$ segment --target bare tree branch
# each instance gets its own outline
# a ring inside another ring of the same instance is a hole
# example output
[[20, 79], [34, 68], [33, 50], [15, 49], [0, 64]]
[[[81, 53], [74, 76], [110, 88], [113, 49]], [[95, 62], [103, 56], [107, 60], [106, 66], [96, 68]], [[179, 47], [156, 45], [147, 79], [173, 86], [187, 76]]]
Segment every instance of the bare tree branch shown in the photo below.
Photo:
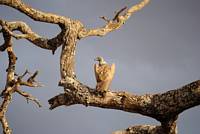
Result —
[[2, 125], [3, 130], [3, 134], [12, 134], [12, 130], [9, 126], [7, 119], [4, 115], [0, 120], [0, 121]]
[[177, 132], [176, 119], [174, 120], [171, 121], [173, 122], [168, 122], [168, 124], [163, 124], [160, 126], [146, 125], [132, 126], [124, 130], [119, 130], [112, 133], [113, 134], [177, 134]]
[[59, 95], [49, 100], [50, 105], [51, 105], [50, 109], [53, 109], [57, 107], [62, 105], [69, 106], [75, 104], [82, 104], [88, 106], [92, 106], [112, 109], [116, 109], [125, 111], [133, 113], [139, 113], [143, 115], [149, 116], [156, 119], [161, 122], [170, 119], [171, 117], [175, 117], [179, 114], [185, 110], [200, 104], [200, 81], [193, 82], [175, 90], [171, 90], [167, 92], [160, 94], [152, 94], [154, 95], [148, 94], [139, 96], [129, 93], [123, 91], [121, 92], [108, 92], [105, 97], [99, 96], [96, 90], [84, 85], [77, 81], [73, 80], [69, 81], [69, 79], [66, 83], [60, 84], [66, 88], [64, 89], [70, 89], [70, 91]]
[[100, 17], [107, 21], [106, 25], [100, 28], [92, 29], [88, 29], [84, 28], [80, 31], [78, 36], [80, 39], [83, 38], [90, 36], [103, 36], [109, 33], [110, 32], [111, 32], [118, 29], [129, 19], [131, 15], [140, 10], [148, 4], [150, 0], [142, 0], [140, 3], [133, 6], [127, 10], [127, 12], [122, 15], [120, 15], [126, 8], [126, 7], [121, 9], [120, 11], [116, 13], [115, 17], [111, 20], [106, 19], [106, 17]]
[[39, 106], [37, 107], [42, 107], [42, 106], [37, 98], [36, 98], [30, 94], [20, 90], [21, 89], [18, 89], [15, 91], [27, 99], [27, 101], [30, 100], [34, 102]]
[[121, 130], [113, 132], [112, 134], [164, 134], [162, 130], [161, 126], [157, 126], [145, 125], [139, 125], [141, 126], [136, 126], [130, 127], [124, 130]]
[[[19, 75], [16, 79], [15, 67], [17, 58], [14, 53], [12, 46], [12, 40], [9, 29], [6, 24], [6, 22], [0, 20], [0, 24], [2, 27], [2, 29], [4, 40], [5, 41], [3, 45], [1, 47], [0, 45], [1, 51], [7, 50], [9, 62], [7, 70], [7, 78], [5, 88], [1, 93], [1, 97], [3, 98], [3, 101], [1, 105], [0, 106], [0, 121], [2, 125], [3, 130], [3, 134], [12, 134], [12, 131], [10, 127], [9, 126], [8, 121], [6, 117], [6, 113], [8, 109], [8, 107], [12, 100], [12, 95], [16, 92], [25, 97], [26, 99], [34, 101], [40, 108], [41, 106], [41, 105], [37, 99], [31, 95], [25, 92], [21, 92], [23, 91], [19, 90], [20, 86], [24, 84], [25, 85], [22, 79], [27, 73], [28, 75], [28, 71], [25, 71], [20, 77]], [[28, 83], [29, 85], [33, 84], [32, 85], [34, 84], [34, 79], [36, 76], [38, 72], [36, 72], [29, 78], [30, 80], [25, 83]], [[30, 81], [31, 80], [33, 81]]]
[[64, 93], [56, 96], [49, 100], [49, 104], [51, 105], [50, 109], [53, 109], [59, 106], [63, 105], [68, 106], [76, 104], [82, 104], [86, 106], [92, 106], [105, 108], [121, 110], [133, 113], [139, 113], [143, 115], [151, 117], [161, 122], [162, 126], [167, 126], [166, 124], [170, 123], [172, 119], [176, 119], [179, 114], [185, 110], [200, 104], [200, 81], [196, 81], [175, 90], [171, 90], [165, 93], [159, 94], [150, 95], [150, 94], [140, 96], [125, 92], [109, 92], [103, 97], [98, 95], [95, 89], [90, 88], [86, 86], [75, 80], [69, 79], [69, 80], [59, 84], [65, 87], [65, 89], [69, 89]]
[[115, 17], [111, 20], [115, 21], [120, 21], [118, 19], [120, 18], [120, 14], [128, 8], [126, 7], [123, 8], [117, 12], [116, 13]]
[[[56, 37], [49, 39], [44, 38], [33, 32], [29, 26], [25, 23], [20, 21], [11, 22], [7, 22], [3, 20], [0, 20], [0, 24], [2, 28], [0, 32], [3, 32], [4, 44], [0, 46], [0, 51], [7, 51], [9, 58], [9, 65], [7, 71], [7, 82], [4, 90], [2, 93], [4, 100], [1, 106], [0, 117], [5, 134], [11, 134], [11, 129], [10, 129], [5, 115], [8, 106], [11, 101], [12, 94], [16, 92], [18, 93], [27, 99], [35, 102], [39, 107], [41, 106], [39, 102], [36, 98], [29, 94], [20, 90], [20, 86], [38, 87], [40, 85], [34, 80], [38, 72], [37, 71], [25, 81], [21, 80], [27, 73], [27, 72], [16, 78], [15, 75], [15, 66], [17, 58], [14, 53], [12, 47], [12, 42], [11, 38], [13, 37], [17, 39], [26, 39], [39, 47], [50, 50], [54, 53], [57, 47], [62, 46], [60, 58], [60, 70], [61, 78], [59, 85], [64, 87], [65, 92], [52, 98], [49, 100], [50, 110], [63, 105], [68, 106], [78, 104], [82, 104], [86, 106], [91, 106], [112, 109], [120, 110], [133, 113], [137, 113], [148, 116], [160, 121], [161, 125], [157, 126], [144, 125], [131, 127], [127, 129], [114, 132], [114, 134], [177, 134], [177, 130], [176, 121], [180, 113], [190, 108], [200, 104], [200, 80], [188, 84], [180, 88], [163, 93], [157, 94], [153, 94], [137, 95], [122, 91], [117, 92], [109, 91], [103, 96], [99, 94], [96, 89], [91, 88], [88, 86], [84, 85], [76, 79], [75, 68], [75, 54], [77, 41], [83, 38], [91, 36], [103, 36], [113, 31], [118, 29], [129, 19], [131, 15], [140, 10], [148, 4], [150, 0], [142, 0], [140, 3], [133, 6], [128, 9], [126, 7], [116, 12], [115, 16], [110, 20], [103, 16], [102, 19], [106, 21], [106, 25], [100, 28], [88, 29], [79, 21], [50, 13], [46, 13], [35, 9], [25, 4], [20, 0], [1, 0], [0, 4], [11, 7], [23, 13], [36, 21], [56, 24], [60, 26], [61, 32]], [[20, 31], [21, 34], [14, 33], [15, 30]]]
[[[52, 50], [53, 54], [57, 48], [58, 47], [62, 44], [62, 40], [63, 36], [64, 35], [66, 34], [66, 30], [64, 29], [55, 37], [51, 39], [44, 38], [33, 32], [29, 26], [25, 23], [21, 21], [7, 22], [3, 20], [0, 20], [0, 24], [4, 29], [4, 31], [10, 35], [16, 38], [17, 39], [23, 39], [23, 38], [28, 40], [34, 44], [35, 45], [44, 49], [47, 49]], [[5, 41], [4, 45], [0, 46], [0, 50], [3, 51], [6, 49], [6, 45], [5, 44], [8, 39], [6, 38], [5, 37]], [[16, 34], [11, 31], [15, 31], [15, 30], [19, 31], [24, 34]]]
[[72, 22], [71, 21], [70, 18], [65, 17], [57, 15], [51, 13], [47, 13], [37, 10], [33, 8], [28, 5], [27, 5], [20, 0], [1, 0], [0, 3], [1, 5], [5, 5], [13, 8], [23, 13], [31, 18], [36, 21], [40, 21], [43, 22], [56, 24], [63, 25], [67, 25]]
[[2, 31], [4, 39], [4, 43], [0, 46], [0, 51], [5, 51], [6, 49], [7, 48], [11, 46], [12, 42], [11, 36], [12, 37], [6, 29], [8, 28], [4, 25], [6, 25], [5, 22], [4, 22], [0, 20], [0, 24], [2, 27], [1, 31]]

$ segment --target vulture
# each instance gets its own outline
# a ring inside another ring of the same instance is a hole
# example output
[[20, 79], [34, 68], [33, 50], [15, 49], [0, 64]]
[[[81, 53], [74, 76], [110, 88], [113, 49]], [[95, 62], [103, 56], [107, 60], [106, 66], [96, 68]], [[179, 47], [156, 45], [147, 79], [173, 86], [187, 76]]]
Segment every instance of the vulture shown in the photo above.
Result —
[[115, 64], [110, 64], [112, 65], [107, 64], [106, 61], [104, 61], [103, 57], [98, 57], [94, 60], [98, 62], [97, 64], [94, 64], [94, 70], [97, 83], [96, 88], [97, 92], [98, 90], [99, 92], [104, 94], [105, 93], [108, 91], [112, 81], [115, 71]]

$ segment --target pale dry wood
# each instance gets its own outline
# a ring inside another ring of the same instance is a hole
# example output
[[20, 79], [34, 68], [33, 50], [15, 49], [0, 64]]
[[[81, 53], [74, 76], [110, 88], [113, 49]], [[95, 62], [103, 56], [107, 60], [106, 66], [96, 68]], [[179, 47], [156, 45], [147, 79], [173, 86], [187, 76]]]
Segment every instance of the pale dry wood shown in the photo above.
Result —
[[[69, 106], [75, 104], [86, 104], [87, 101], [87, 105], [106, 108], [115, 109], [121, 110], [133, 113], [138, 113], [154, 118], [159, 121], [164, 121], [168, 120], [173, 117], [175, 117], [179, 114], [185, 110], [195, 106], [199, 105], [200, 101], [200, 82], [199, 80], [186, 85], [180, 88], [174, 90], [170, 90], [164, 93], [153, 94], [137, 95], [133, 94], [123, 91], [116, 92], [112, 91], [108, 92], [105, 97], [99, 96], [96, 92], [96, 90], [85, 85], [76, 80], [70, 78], [66, 81], [62, 81], [59, 85], [64, 87], [70, 90], [51, 99], [48, 101], [51, 105], [51, 109], [53, 109], [60, 106], [65, 105]], [[62, 99], [61, 103], [58, 103], [56, 98]]]
[[80, 83], [80, 82], [73, 79], [67, 79], [69, 80], [60, 82], [60, 86], [66, 87], [65, 93], [56, 96], [49, 100], [50, 106], [51, 104], [50, 110], [63, 105], [68, 106], [78, 104], [82, 104], [86, 106], [91, 106], [111, 109], [115, 109], [129, 112], [134, 113], [139, 113], [143, 115], [151, 117], [161, 122], [162, 132], [166, 132], [166, 134], [177, 134], [176, 127], [176, 120], [179, 114], [184, 111], [192, 107], [196, 106], [200, 104], [200, 82], [199, 80], [186, 85], [180, 88], [163, 93], [157, 94], [136, 95], [127, 92], [121, 91], [123, 92], [115, 92], [111, 91], [106, 93], [105, 97], [100, 96], [96, 90], [89, 87]]
[[[92, 106], [113, 109], [121, 110], [134, 113], [139, 113], [146, 116], [152, 117], [161, 122], [161, 126], [156, 126], [144, 125], [131, 127], [121, 131], [125, 134], [134, 133], [141, 134], [145, 133], [150, 134], [160, 133], [165, 134], [176, 134], [176, 121], [180, 113], [192, 107], [199, 105], [200, 91], [200, 87], [199, 89], [200, 82], [196, 81], [176, 90], [171, 90], [165, 93], [159, 94], [148, 94], [140, 96], [125, 92], [117, 92], [109, 91], [104, 97], [100, 96], [96, 90], [84, 85], [77, 80], [74, 68], [75, 68], [75, 54], [77, 41], [83, 38], [91, 36], [103, 36], [113, 31], [118, 29], [128, 20], [131, 15], [140, 10], [148, 4], [150, 0], [142, 0], [140, 3], [133, 6], [128, 9], [126, 7], [117, 12], [113, 19], [110, 20], [105, 17], [100, 17], [107, 22], [102, 28], [87, 29], [79, 20], [73, 20], [69, 18], [49, 13], [42, 12], [24, 4], [21, 0], [1, 0], [0, 4], [9, 6], [25, 14], [34, 20], [43, 22], [56, 24], [60, 26], [61, 31], [54, 39], [46, 39], [36, 34], [23, 22], [11, 22], [5, 23], [5, 27], [3, 27], [3, 34], [5, 42], [0, 48], [1, 52], [9, 48], [11, 44], [10, 40], [12, 36], [18, 39], [23, 38], [27, 39], [37, 46], [45, 49], [49, 49], [54, 52], [56, 48], [62, 45], [62, 49], [60, 57], [60, 70], [61, 78], [59, 85], [64, 87], [65, 93], [56, 96], [49, 100], [51, 106], [50, 110], [63, 105], [68, 106], [76, 104], [82, 104], [86, 106]], [[22, 34], [13, 34], [13, 29], [22, 32]], [[8, 68], [8, 72], [13, 72], [13, 66]], [[29, 85], [25, 82], [21, 82], [21, 85]], [[13, 76], [13, 73], [9, 73], [8, 78]], [[15, 62], [15, 60], [10, 60], [10, 63]], [[14, 91], [11, 87], [9, 91]], [[19, 27], [17, 28], [12, 28], [13, 27]]]
[[164, 134], [162, 131], [160, 126], [146, 125], [139, 125], [141, 126], [136, 126], [130, 127], [124, 130], [121, 130], [113, 132], [112, 134]]
[[6, 95], [1, 105], [0, 110], [0, 121], [2, 125], [3, 130], [3, 134], [12, 134], [12, 130], [9, 126], [8, 120], [7, 119], [5, 115], [8, 109], [9, 104], [11, 103], [12, 97], [11, 95], [7, 95], [7, 97]]
[[71, 21], [70, 18], [65, 17], [50, 13], [46, 13], [35, 9], [28, 5], [22, 2], [22, 0], [0, 0], [0, 4], [3, 5], [5, 5], [13, 8], [23, 13], [31, 18], [36, 21], [40, 21], [43, 22], [56, 24], [63, 25], [67, 25], [72, 22]]
[[[1, 27], [2, 25], [2, 30], [5, 43], [1, 46], [0, 47], [1, 48], [0, 50], [2, 51], [6, 50], [8, 55], [9, 62], [7, 70], [7, 78], [5, 88], [1, 93], [1, 96], [3, 100], [0, 107], [0, 121], [2, 125], [3, 130], [3, 134], [12, 134], [12, 130], [9, 126], [9, 125], [8, 121], [6, 117], [6, 113], [8, 109], [8, 107], [12, 100], [12, 96], [15, 92], [18, 93], [24, 97], [29, 100], [31, 100], [36, 103], [40, 108], [41, 106], [41, 105], [37, 99], [30, 94], [22, 91], [19, 89], [21, 85], [24, 85], [33, 87], [37, 87], [35, 84], [27, 80], [28, 81], [23, 81], [22, 79], [27, 73], [28, 75], [28, 71], [26, 71], [23, 75], [16, 77], [15, 68], [17, 58], [14, 53], [12, 45], [12, 39], [10, 33], [6, 30], [8, 29], [7, 25], [4, 24], [6, 23], [0, 23]], [[29, 77], [29, 79], [33, 79], [35, 78], [37, 74], [34, 73], [33, 75]], [[0, 22], [2, 22], [1, 20]]]
[[[63, 30], [55, 37], [51, 39], [49, 39], [42, 37], [36, 33], [32, 31], [32, 29], [25, 23], [21, 21], [16, 21], [8, 22], [4, 20], [0, 19], [0, 25], [2, 25], [6, 31], [8, 33], [17, 39], [26, 39], [28, 40], [35, 45], [41, 48], [49, 50], [52, 50], [53, 54], [57, 48], [58, 47], [61, 45], [62, 45], [62, 38], [64, 34], [65, 36], [65, 30]], [[0, 46], [0, 51], [4, 51], [6, 48], [4, 44], [5, 44], [7, 40], [7, 38], [6, 37], [5, 42], [3, 45]], [[16, 34], [11, 31], [19, 31], [23, 34]]]
[[178, 134], [177, 127], [176, 123], [177, 117], [176, 117], [170, 121], [166, 122], [160, 126], [149, 125], [145, 125], [133, 126], [126, 128], [128, 129], [116, 131], [111, 134]]
[[139, 3], [135, 5], [130, 8], [122, 15], [119, 15], [127, 8], [121, 8], [123, 9], [119, 11], [112, 20], [106, 19], [106, 17], [100, 17], [107, 21], [106, 25], [100, 28], [88, 29], [84, 28], [79, 32], [79, 36], [77, 37], [82, 38], [84, 38], [90, 36], [104, 36], [110, 32], [111, 32], [118, 29], [129, 19], [131, 15], [140, 10], [144, 8], [150, 1], [151, 0], [144, 0]]
[[15, 91], [27, 99], [27, 104], [29, 100], [30, 100], [36, 103], [38, 107], [42, 107], [42, 106], [37, 98], [36, 98], [30, 94], [20, 90], [21, 89], [18, 89]]

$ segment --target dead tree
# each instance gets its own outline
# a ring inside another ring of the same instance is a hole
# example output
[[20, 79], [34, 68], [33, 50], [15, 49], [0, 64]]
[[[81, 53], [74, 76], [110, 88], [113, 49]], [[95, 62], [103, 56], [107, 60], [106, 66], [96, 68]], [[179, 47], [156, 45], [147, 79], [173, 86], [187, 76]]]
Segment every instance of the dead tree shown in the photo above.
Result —
[[[21, 79], [29, 72], [27, 70], [22, 76], [16, 75], [15, 66], [17, 58], [14, 53], [13, 49], [12, 38], [21, 39], [26, 39], [38, 47], [49, 50], [54, 54], [58, 47], [62, 46], [62, 49], [60, 57], [60, 71], [61, 79], [58, 85], [63, 87], [65, 92], [50, 99], [49, 98], [50, 110], [63, 105], [68, 106], [77, 104], [81, 104], [87, 106], [91, 106], [112, 109], [120, 110], [133, 113], [137, 113], [154, 118], [160, 122], [161, 126], [143, 125], [130, 127], [124, 130], [114, 132], [114, 134], [177, 134], [177, 129], [176, 122], [179, 114], [185, 110], [200, 104], [200, 81], [195, 81], [180, 88], [163, 93], [157, 94], [136, 95], [123, 91], [116, 92], [110, 91], [104, 96], [98, 95], [95, 89], [83, 84], [78, 80], [74, 69], [75, 61], [75, 54], [77, 41], [90, 36], [104, 36], [109, 33], [118, 29], [128, 20], [131, 15], [140, 10], [148, 4], [150, 0], [143, 0], [139, 3], [129, 8], [123, 8], [117, 12], [113, 19], [108, 19], [105, 17], [100, 17], [106, 22], [105, 25], [99, 28], [89, 29], [84, 26], [80, 21], [50, 13], [46, 13], [35, 9], [27, 5], [20, 0], [0, 0], [0, 4], [8, 6], [13, 8], [28, 16], [33, 20], [42, 22], [55, 24], [59, 26], [61, 30], [54, 38], [48, 39], [43, 37], [32, 31], [30, 27], [25, 23], [21, 21], [17, 21], [9, 22], [0, 18], [1, 31], [3, 35], [5, 43], [0, 46], [0, 51], [7, 51], [8, 55], [9, 63], [7, 71], [7, 80], [5, 88], [1, 95], [3, 99], [0, 110], [0, 118], [2, 125], [4, 134], [11, 134], [12, 132], [5, 115], [9, 104], [12, 99], [12, 94], [16, 92], [20, 94], [28, 99], [32, 100], [41, 106], [37, 99], [31, 95], [20, 90], [20, 86], [25, 86], [36, 87], [40, 86], [35, 80], [35, 78], [38, 73], [37, 71], [25, 81]], [[22, 34], [16, 34], [12, 31], [18, 31]]]

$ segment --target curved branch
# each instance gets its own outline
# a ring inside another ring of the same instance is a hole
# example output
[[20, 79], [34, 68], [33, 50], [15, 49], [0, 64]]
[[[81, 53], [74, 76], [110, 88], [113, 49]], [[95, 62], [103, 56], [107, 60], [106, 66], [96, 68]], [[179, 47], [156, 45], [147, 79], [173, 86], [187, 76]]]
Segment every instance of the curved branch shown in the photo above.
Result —
[[151, 0], [144, 0], [140, 2], [140, 3], [133, 6], [127, 10], [128, 11], [123, 14], [124, 15], [120, 15], [126, 8], [126, 7], [122, 9], [118, 12], [116, 13], [115, 17], [111, 20], [105, 19], [107, 18], [105, 17], [100, 17], [103, 18], [105, 20], [106, 20], [107, 24], [104, 26], [100, 28], [92, 29], [88, 29], [84, 28], [79, 32], [79, 36], [78, 36], [80, 39], [83, 38], [90, 36], [103, 36], [109, 33], [110, 32], [111, 32], [118, 29], [129, 19], [131, 15], [145, 7], [150, 1]]
[[30, 94], [20, 90], [21, 89], [18, 89], [15, 91], [27, 99], [27, 103], [29, 99], [30, 100], [36, 103], [38, 107], [42, 107], [42, 106], [37, 98], [36, 98]]
[[0, 3], [1, 5], [5, 5], [13, 8], [23, 13], [31, 18], [36, 21], [39, 21], [43, 22], [56, 24], [63, 25], [67, 25], [72, 22], [71, 21], [70, 18], [69, 18], [62, 16], [56, 15], [51, 13], [47, 13], [37, 10], [33, 8], [28, 5], [27, 5], [20, 0], [1, 0]]
[[0, 51], [5, 51], [6, 49], [7, 48], [11, 46], [12, 44], [12, 36], [8, 33], [9, 32], [4, 29], [8, 27], [5, 27], [4, 23], [2, 23], [4, 22], [0, 20], [0, 24], [2, 27], [1, 32], [2, 30], [3, 38], [4, 38], [4, 42], [0, 47]]
[[[0, 19], [0, 24], [4, 29], [8, 33], [17, 39], [19, 39], [23, 38], [28, 40], [35, 45], [41, 48], [51, 50], [53, 51], [53, 54], [57, 48], [58, 47], [61, 45], [62, 45], [62, 38], [66, 33], [66, 29], [63, 28], [61, 32], [55, 37], [51, 39], [44, 38], [32, 31], [32, 29], [25, 23], [21, 21], [6, 22], [6, 21]], [[4, 46], [3, 44], [0, 48], [1, 51], [4, 51], [6, 48], [5, 44]], [[11, 31], [15, 31], [15, 30], [19, 31], [23, 34], [16, 34]], [[4, 45], [8, 39], [6, 36]]]

